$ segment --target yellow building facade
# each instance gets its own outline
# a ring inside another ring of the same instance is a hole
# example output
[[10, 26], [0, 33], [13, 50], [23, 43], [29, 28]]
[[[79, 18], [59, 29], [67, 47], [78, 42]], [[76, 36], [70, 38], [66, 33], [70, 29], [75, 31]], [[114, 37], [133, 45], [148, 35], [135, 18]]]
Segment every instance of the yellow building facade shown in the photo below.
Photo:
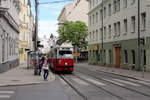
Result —
[[28, 51], [26, 50], [32, 50], [33, 48], [32, 36], [34, 28], [33, 27], [33, 21], [34, 23], [33, 18], [31, 11], [31, 7], [30, 0], [20, 0], [21, 9], [19, 17], [20, 19], [20, 23], [21, 21], [20, 25], [20, 29], [19, 42], [19, 59], [20, 63], [23, 63], [27, 61], [27, 53]]

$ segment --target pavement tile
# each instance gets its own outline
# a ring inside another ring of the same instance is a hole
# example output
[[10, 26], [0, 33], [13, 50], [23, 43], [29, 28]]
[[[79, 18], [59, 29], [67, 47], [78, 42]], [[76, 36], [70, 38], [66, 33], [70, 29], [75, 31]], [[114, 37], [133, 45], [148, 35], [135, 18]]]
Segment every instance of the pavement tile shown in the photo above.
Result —
[[26, 64], [23, 64], [19, 65], [19, 66], [8, 71], [3, 73], [0, 73], [0, 81], [1, 79], [0, 84], [0, 86], [7, 86], [22, 85], [36, 84], [43, 83], [47, 83], [55, 80], [55, 77], [50, 71], [49, 76], [47, 81], [43, 81], [43, 79], [42, 75], [40, 76], [37, 75], [36, 77], [33, 73], [34, 73], [34, 69], [27, 69]]

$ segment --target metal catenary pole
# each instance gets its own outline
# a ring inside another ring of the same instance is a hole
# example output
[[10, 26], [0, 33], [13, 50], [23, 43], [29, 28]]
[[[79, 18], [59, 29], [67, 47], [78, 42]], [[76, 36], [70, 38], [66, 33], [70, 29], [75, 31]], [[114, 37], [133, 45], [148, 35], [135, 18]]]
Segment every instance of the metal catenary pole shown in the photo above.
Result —
[[104, 6], [103, 2], [104, 4], [103, 0], [102, 1], [102, 18], [101, 19], [102, 23], [101, 24], [102, 30], [101, 37], [102, 35], [101, 39], [102, 37], [102, 42], [101, 46], [102, 44], [101, 53], [102, 53], [101, 56], [102, 64], [104, 64], [104, 47], [103, 34], [103, 29], [104, 23], [103, 18], [104, 20], [103, 15], [104, 12], [103, 7]]
[[140, 36], [140, 0], [138, 0], [138, 70], [141, 70], [141, 49]]
[[38, 35], [38, 15], [39, 13], [38, 8], [39, 4], [39, 0], [35, 0], [35, 36], [34, 34], [35, 38], [34, 36], [35, 40], [35, 55], [34, 60], [35, 58], [34, 62], [35, 60], [34, 64], [35, 62], [34, 75], [38, 75], [38, 66], [37, 68], [38, 64], [38, 54], [37, 56], [38, 52], [37, 41], [38, 37], [37, 39]]

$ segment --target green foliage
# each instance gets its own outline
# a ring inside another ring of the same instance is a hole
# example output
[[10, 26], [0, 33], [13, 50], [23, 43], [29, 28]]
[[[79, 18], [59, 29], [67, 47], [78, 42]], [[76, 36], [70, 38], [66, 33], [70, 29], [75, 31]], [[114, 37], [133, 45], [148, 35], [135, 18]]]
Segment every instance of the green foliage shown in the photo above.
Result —
[[84, 22], [78, 21], [74, 22], [70, 21], [70, 22], [67, 21], [66, 23], [65, 21], [63, 25], [59, 27], [58, 31], [60, 35], [59, 34], [59, 39], [63, 42], [71, 42], [73, 46], [74, 45], [75, 47], [75, 45], [80, 48], [86, 48], [87, 44], [88, 43], [86, 39], [88, 34], [86, 33], [88, 33], [86, 24]]

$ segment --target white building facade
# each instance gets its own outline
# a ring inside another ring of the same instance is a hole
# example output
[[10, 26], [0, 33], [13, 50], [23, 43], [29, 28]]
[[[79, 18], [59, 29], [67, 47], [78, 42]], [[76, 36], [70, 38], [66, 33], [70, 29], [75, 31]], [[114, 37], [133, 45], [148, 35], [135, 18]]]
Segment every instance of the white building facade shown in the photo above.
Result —
[[[138, 0], [103, 0], [103, 6], [102, 4], [102, 0], [88, 0], [89, 2], [89, 11], [88, 15], [89, 23], [88, 21], [89, 36], [88, 34], [89, 40], [89, 63], [94, 64], [102, 64], [109, 66], [122, 67], [131, 69], [131, 68], [135, 69], [139, 69], [138, 62], [138, 10]], [[150, 0], [140, 0], [140, 32], [141, 38], [143, 38], [145, 43], [141, 46], [142, 50], [141, 55], [141, 62], [142, 66], [140, 67], [145, 67], [145, 69], [150, 70], [150, 64], [148, 60], [150, 57], [150, 44], [149, 46], [150, 40]]]
[[87, 25], [88, 23], [88, 14], [87, 16], [88, 10], [88, 4], [87, 0], [76, 0], [72, 2], [65, 6], [62, 10], [58, 18], [59, 23], [62, 23], [66, 21], [82, 21], [86, 23]]
[[18, 58], [19, 60], [18, 53], [18, 49], [19, 33], [19, 13], [20, 9], [19, 0], [1, 0], [0, 3], [0, 72], [3, 72], [13, 67], [16, 67], [19, 63]]

